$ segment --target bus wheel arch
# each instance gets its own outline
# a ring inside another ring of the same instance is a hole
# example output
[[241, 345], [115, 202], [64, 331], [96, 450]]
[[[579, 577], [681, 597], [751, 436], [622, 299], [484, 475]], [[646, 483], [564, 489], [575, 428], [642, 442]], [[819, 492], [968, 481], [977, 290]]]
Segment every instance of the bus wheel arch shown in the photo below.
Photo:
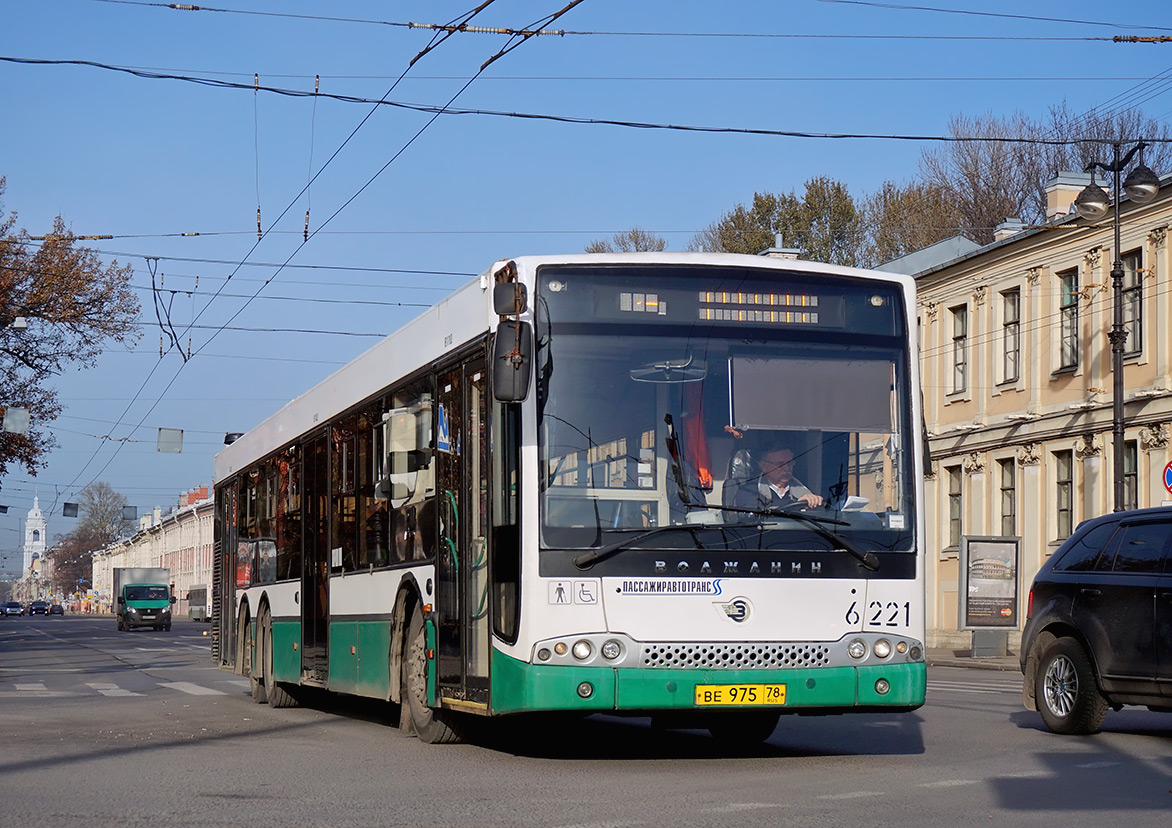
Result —
[[241, 605], [238, 611], [236, 625], [234, 673], [238, 675], [248, 675], [250, 667], [250, 645], [251, 641], [250, 622], [250, 615], [246, 599]]
[[258, 635], [260, 639], [260, 647], [261, 675], [263, 679], [264, 701], [274, 708], [283, 708], [300, 706], [300, 699], [294, 686], [284, 682], [278, 682], [274, 677], [274, 656], [271, 609], [267, 601], [263, 601], [258, 616]]
[[389, 641], [388, 666], [388, 700], [394, 703], [401, 703], [404, 699], [402, 690], [403, 658], [406, 647], [406, 634], [408, 621], [415, 607], [421, 603], [418, 586], [413, 577], [407, 576], [401, 584], [393, 608]]

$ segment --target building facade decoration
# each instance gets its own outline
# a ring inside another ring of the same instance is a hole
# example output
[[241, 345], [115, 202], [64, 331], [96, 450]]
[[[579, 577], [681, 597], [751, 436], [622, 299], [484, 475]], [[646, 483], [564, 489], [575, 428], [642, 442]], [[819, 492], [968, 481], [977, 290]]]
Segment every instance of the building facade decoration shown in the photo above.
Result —
[[1101, 436], [1097, 434], [1084, 434], [1077, 437], [1075, 448], [1076, 455], [1081, 459], [1100, 456], [1103, 452], [1103, 448], [1104, 444]]
[[981, 474], [986, 470], [986, 461], [984, 453], [972, 452], [965, 456], [962, 462], [962, 466], [966, 474], [970, 475]]
[[1041, 448], [1037, 443], [1031, 442], [1018, 447], [1016, 458], [1018, 463], [1023, 466], [1035, 466], [1039, 464], [1041, 460]]
[[1145, 427], [1140, 430], [1140, 439], [1141, 445], [1146, 452], [1162, 451], [1168, 448], [1169, 442], [1169, 430], [1166, 423], [1154, 423]]

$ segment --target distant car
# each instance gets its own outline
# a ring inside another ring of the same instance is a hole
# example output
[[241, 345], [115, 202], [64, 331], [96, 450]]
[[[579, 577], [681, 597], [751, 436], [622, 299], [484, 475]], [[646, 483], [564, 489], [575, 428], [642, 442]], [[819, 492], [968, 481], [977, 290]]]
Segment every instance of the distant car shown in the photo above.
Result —
[[1121, 511], [1083, 522], [1040, 568], [1030, 591], [1020, 657], [1024, 675], [1023, 701], [1027, 709], [1037, 709], [1049, 731], [1066, 734], [1097, 733], [1109, 709], [1141, 704], [1155, 711], [1172, 712], [1172, 546], [1172, 507]]
[[59, 603], [55, 603], [50, 606], [49, 611], [49, 615], [64, 615], [65, 613], [64, 607]]
[[24, 608], [22, 604], [17, 601], [11, 600], [4, 603], [2, 607], [0, 607], [0, 615], [7, 617], [11, 615], [19, 616], [24, 614]]
[[38, 614], [48, 615], [50, 606], [48, 602], [41, 600], [37, 600], [31, 602], [28, 606], [28, 613], [30, 616]]

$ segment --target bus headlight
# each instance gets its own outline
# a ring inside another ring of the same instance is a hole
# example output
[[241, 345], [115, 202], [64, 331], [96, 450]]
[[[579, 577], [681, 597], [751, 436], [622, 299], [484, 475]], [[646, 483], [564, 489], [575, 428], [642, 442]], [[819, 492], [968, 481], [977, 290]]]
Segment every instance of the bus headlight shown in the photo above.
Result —
[[886, 639], [878, 639], [873, 646], [873, 652], [876, 657], [881, 658], [886, 658], [890, 655], [892, 650], [891, 643]]
[[861, 639], [857, 638], [850, 641], [847, 648], [848, 655], [856, 660], [864, 658], [867, 653], [867, 644]]
[[612, 640], [607, 641], [601, 646], [600, 651], [606, 660], [613, 660], [618, 658], [622, 653], [622, 648], [618, 641]]
[[593, 648], [589, 641], [583, 639], [576, 642], [572, 648], [572, 653], [575, 658], [579, 660], [586, 660], [593, 654]]

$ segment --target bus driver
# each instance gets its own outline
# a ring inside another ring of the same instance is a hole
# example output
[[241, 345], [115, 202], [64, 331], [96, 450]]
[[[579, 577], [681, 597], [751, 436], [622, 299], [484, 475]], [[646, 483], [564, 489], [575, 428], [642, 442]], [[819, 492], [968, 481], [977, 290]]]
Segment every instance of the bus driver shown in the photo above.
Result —
[[771, 511], [781, 509], [817, 507], [824, 504], [821, 496], [812, 492], [795, 479], [793, 475], [795, 461], [793, 449], [784, 444], [773, 444], [761, 455], [758, 462], [762, 474], [755, 488], [751, 485], [743, 486], [738, 493], [736, 507], [758, 511]]

